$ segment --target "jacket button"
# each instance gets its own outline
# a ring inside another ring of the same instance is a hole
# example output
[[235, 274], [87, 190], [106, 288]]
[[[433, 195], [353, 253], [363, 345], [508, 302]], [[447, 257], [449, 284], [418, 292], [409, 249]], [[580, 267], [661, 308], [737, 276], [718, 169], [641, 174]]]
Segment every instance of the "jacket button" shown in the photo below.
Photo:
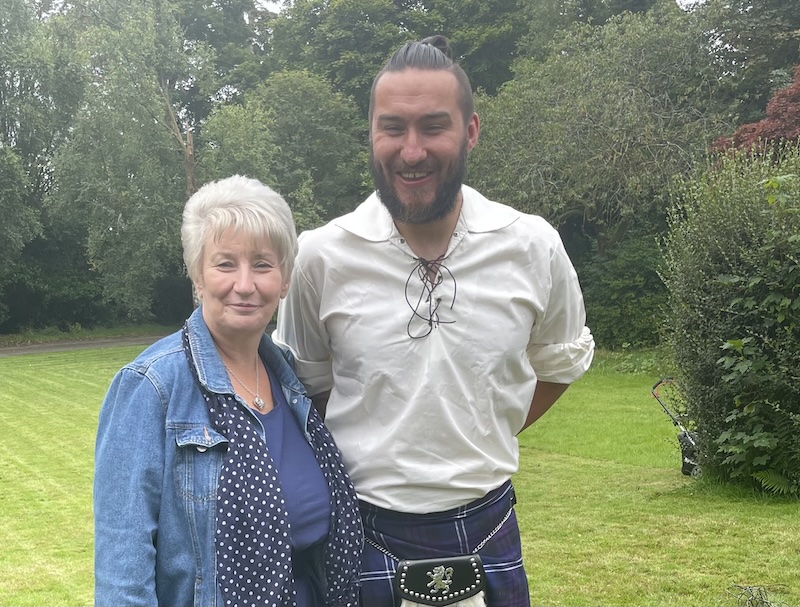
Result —
[[206, 451], [207, 451], [207, 447], [203, 446], [197, 446], [196, 448], [198, 452], [202, 453]]

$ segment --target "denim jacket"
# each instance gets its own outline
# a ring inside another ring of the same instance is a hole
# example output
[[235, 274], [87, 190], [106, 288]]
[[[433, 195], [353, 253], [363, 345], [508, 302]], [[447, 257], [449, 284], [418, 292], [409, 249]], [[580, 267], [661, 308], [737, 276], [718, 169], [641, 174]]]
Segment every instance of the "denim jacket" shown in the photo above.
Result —
[[[100, 412], [95, 458], [94, 499], [95, 537], [95, 605], [100, 606], [160, 605], [178, 607], [223, 605], [216, 581], [215, 520], [218, 478], [228, 440], [214, 430], [202, 393], [188, 365], [179, 331], [153, 344], [115, 375]], [[188, 320], [189, 338], [199, 379], [210, 393], [235, 393], [206, 325], [199, 307]], [[282, 351], [265, 334], [258, 350], [263, 360], [277, 376], [290, 407], [309, 439], [308, 425], [311, 403]], [[351, 573], [357, 586], [358, 571]]]

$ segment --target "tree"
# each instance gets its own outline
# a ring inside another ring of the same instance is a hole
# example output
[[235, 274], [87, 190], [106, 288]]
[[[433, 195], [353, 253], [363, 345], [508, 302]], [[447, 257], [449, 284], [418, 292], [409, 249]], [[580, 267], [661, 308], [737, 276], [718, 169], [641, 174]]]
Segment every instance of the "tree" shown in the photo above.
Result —
[[[195, 0], [84, 0], [68, 11], [71, 22], [83, 35], [78, 51], [88, 68], [92, 83], [69, 144], [61, 150], [56, 162], [60, 177], [59, 187], [51, 201], [51, 212], [66, 214], [85, 230], [85, 244], [90, 262], [102, 280], [106, 299], [121, 306], [132, 319], [150, 318], [161, 282], [182, 280], [179, 229], [182, 205], [208, 175], [218, 175], [212, 168], [203, 175], [197, 159], [202, 154], [203, 128], [218, 107], [241, 102], [246, 87], [266, 76], [272, 69], [266, 58], [268, 48], [265, 30], [273, 14], [257, 8], [253, 0], [230, 0], [212, 3]], [[262, 141], [243, 141], [251, 159], [263, 149]], [[208, 165], [214, 165], [215, 154], [211, 152]]]
[[763, 118], [766, 103], [774, 91], [788, 84], [793, 66], [800, 64], [800, 14], [795, 3], [784, 0], [708, 0], [696, 9], [703, 17], [711, 34], [711, 46], [722, 69], [724, 88], [719, 92], [727, 101], [737, 124], [750, 123]]
[[446, 35], [450, 40], [457, 60], [469, 76], [473, 88], [494, 95], [501, 85], [512, 78], [511, 66], [517, 55], [517, 44], [527, 25], [523, 11], [529, 3], [516, 0], [427, 0], [420, 3], [428, 17], [417, 32], [419, 38], [438, 33]]
[[184, 43], [169, 5], [158, 1], [114, 5], [86, 3], [70, 16], [76, 25], [84, 23], [83, 42], [77, 49], [91, 71], [92, 85], [88, 87], [84, 107], [77, 118], [70, 142], [59, 150], [55, 163], [59, 186], [49, 200], [49, 212], [69, 216], [73, 222], [83, 226], [87, 253], [91, 264], [101, 278], [107, 300], [121, 305], [131, 319], [150, 319], [155, 283], [164, 276], [181, 273], [179, 228], [182, 205], [197, 186], [191, 118], [176, 101], [177, 91], [186, 82], [209, 94], [217, 89], [213, 74], [213, 53], [205, 45]]
[[365, 192], [367, 157], [365, 150], [367, 127], [354, 102], [344, 95], [335, 92], [325, 80], [305, 72], [281, 72], [273, 75], [253, 96], [270, 116], [275, 139], [282, 152], [276, 159], [275, 176], [291, 202], [301, 203], [301, 193], [308, 189], [312, 201], [320, 206], [323, 219], [329, 219], [351, 210], [360, 202]]
[[40, 228], [36, 213], [26, 205], [29, 184], [20, 159], [13, 149], [0, 145], [0, 216], [4, 217], [0, 225], [0, 258], [5, 261], [4, 266], [17, 257], [22, 249], [36, 234]]
[[334, 91], [323, 78], [306, 72], [285, 71], [274, 74], [259, 88], [246, 94], [243, 106], [227, 105], [214, 114], [204, 129], [204, 152], [200, 162], [207, 178], [217, 178], [233, 172], [245, 173], [271, 185], [284, 196], [291, 206], [299, 230], [317, 227], [325, 220], [351, 210], [364, 196], [363, 177], [367, 164], [363, 144], [366, 126], [352, 100]]
[[284, 9], [274, 22], [273, 35], [273, 52], [283, 70], [306, 71], [322, 76], [331, 83], [335, 90], [355, 99], [362, 112], [366, 113], [372, 79], [392, 51], [408, 40], [419, 27], [419, 22], [424, 20], [424, 11], [404, 8], [391, 0], [295, 0], [289, 8]]
[[82, 101], [84, 80], [73, 52], [73, 37], [62, 18], [43, 5], [20, 0], [0, 0], [0, 217], [0, 256], [4, 262], [0, 270], [0, 326], [6, 327], [3, 310], [14, 312], [13, 298], [20, 288], [31, 283], [30, 277], [49, 263], [29, 257], [27, 250], [52, 234], [42, 210], [43, 201], [54, 186], [52, 158], [57, 148], [67, 137], [73, 114]]
[[175, 17], [183, 37], [190, 45], [199, 44], [213, 49], [214, 75], [219, 89], [209, 96], [209, 87], [192, 80], [182, 82], [182, 86], [176, 89], [181, 106], [191, 113], [190, 124], [195, 128], [201, 125], [221, 100], [227, 101], [240, 99], [245, 91], [254, 89], [276, 69], [270, 42], [272, 26], [275, 14], [268, 10], [260, 7], [261, 3], [254, 0], [225, 0], [214, 2], [203, 0], [174, 0], [176, 7]]
[[481, 97], [478, 104], [483, 124], [481, 140], [473, 152], [469, 177], [488, 194], [521, 210], [541, 214], [559, 226], [573, 220], [594, 241], [601, 256], [620, 242], [631, 225], [659, 221], [666, 208], [665, 194], [673, 176], [690, 172], [696, 158], [701, 157], [711, 136], [720, 130], [712, 101], [718, 77], [708, 59], [702, 22], [667, 5], [662, 12], [614, 17], [604, 26], [577, 25], [563, 38], [556, 52], [543, 62], [522, 58], [515, 66], [515, 78], [501, 89], [496, 98]]
[[546, 58], [561, 37], [562, 33], [571, 28], [577, 23], [602, 26], [612, 18], [625, 12], [636, 13], [644, 13], [658, 4], [659, 0], [541, 0], [537, 2], [522, 3], [523, 16], [522, 21], [528, 29], [519, 41], [518, 50], [520, 56], [541, 60]]
[[[0, 228], [0, 259], [4, 260], [3, 268], [0, 272], [0, 292], [4, 291], [5, 284], [9, 279], [10, 269], [16, 261], [25, 244], [33, 238], [39, 225], [36, 217], [32, 210], [25, 205], [27, 190], [27, 179], [20, 160], [12, 149], [0, 145], [0, 214], [3, 218]], [[0, 299], [0, 326], [8, 317], [8, 305]]]
[[335, 89], [355, 99], [362, 113], [366, 113], [372, 80], [391, 53], [407, 41], [420, 39], [435, 34], [444, 34], [451, 40], [456, 57], [469, 75], [474, 88], [493, 93], [511, 76], [510, 66], [515, 56], [516, 44], [524, 29], [519, 0], [297, 0], [282, 11], [274, 23], [273, 43], [275, 55], [285, 69], [305, 70], [325, 77]]
[[721, 131], [713, 102], [718, 79], [707, 52], [703, 23], [668, 2], [646, 14], [628, 14], [612, 17], [603, 27], [576, 23], [552, 46], [553, 52], [545, 60], [521, 59], [515, 64], [515, 78], [503, 86], [496, 97], [479, 96], [477, 107], [482, 120], [481, 140], [473, 151], [467, 179], [487, 195], [526, 212], [542, 215], [558, 227], [582, 281], [589, 319], [603, 348], [651, 345], [658, 340], [656, 312], [664, 292], [657, 275], [656, 235], [664, 230], [669, 186], [676, 175], [691, 174], [696, 160], [703, 157], [708, 141]]
[[80, 68], [73, 55], [73, 40], [62, 19], [39, 20], [32, 5], [24, 0], [0, 0], [0, 123], [0, 142], [15, 149], [21, 161], [29, 182], [28, 198], [25, 203], [37, 209], [52, 184], [50, 160], [56, 148], [65, 138], [73, 115], [82, 100], [84, 80]]

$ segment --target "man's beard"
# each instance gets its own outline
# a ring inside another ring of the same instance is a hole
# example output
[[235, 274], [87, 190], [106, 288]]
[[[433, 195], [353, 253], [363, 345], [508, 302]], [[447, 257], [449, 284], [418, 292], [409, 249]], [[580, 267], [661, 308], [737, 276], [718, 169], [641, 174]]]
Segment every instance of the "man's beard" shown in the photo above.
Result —
[[451, 170], [437, 189], [434, 200], [428, 205], [409, 206], [402, 203], [399, 198], [395, 189], [391, 184], [386, 174], [375, 160], [372, 148], [370, 148], [370, 170], [379, 198], [395, 221], [412, 224], [425, 224], [437, 221], [447, 216], [454, 208], [458, 199], [465, 173], [468, 142], [464, 141], [456, 162], [452, 165]]

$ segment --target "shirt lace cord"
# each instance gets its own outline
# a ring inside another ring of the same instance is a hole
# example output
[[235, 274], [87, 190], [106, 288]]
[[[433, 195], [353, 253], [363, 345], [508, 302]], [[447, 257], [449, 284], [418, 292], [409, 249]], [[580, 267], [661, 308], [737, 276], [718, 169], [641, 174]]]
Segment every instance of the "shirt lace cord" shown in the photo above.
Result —
[[[448, 308], [453, 309], [456, 297], [457, 289], [455, 277], [452, 273], [443, 263], [443, 257], [430, 261], [420, 257], [415, 259], [416, 264], [411, 271], [405, 285], [405, 299], [412, 313], [407, 326], [407, 334], [413, 339], [421, 339], [426, 337], [441, 324], [451, 324], [456, 321], [442, 321], [438, 312], [442, 297], [434, 297], [434, 290], [444, 282], [445, 276], [449, 276], [453, 283], [453, 294]], [[422, 288], [417, 299], [416, 303], [412, 303], [411, 289], [412, 281], [415, 275], [419, 278]], [[425, 323], [423, 333], [416, 335], [412, 333], [412, 325], [417, 318]]]

